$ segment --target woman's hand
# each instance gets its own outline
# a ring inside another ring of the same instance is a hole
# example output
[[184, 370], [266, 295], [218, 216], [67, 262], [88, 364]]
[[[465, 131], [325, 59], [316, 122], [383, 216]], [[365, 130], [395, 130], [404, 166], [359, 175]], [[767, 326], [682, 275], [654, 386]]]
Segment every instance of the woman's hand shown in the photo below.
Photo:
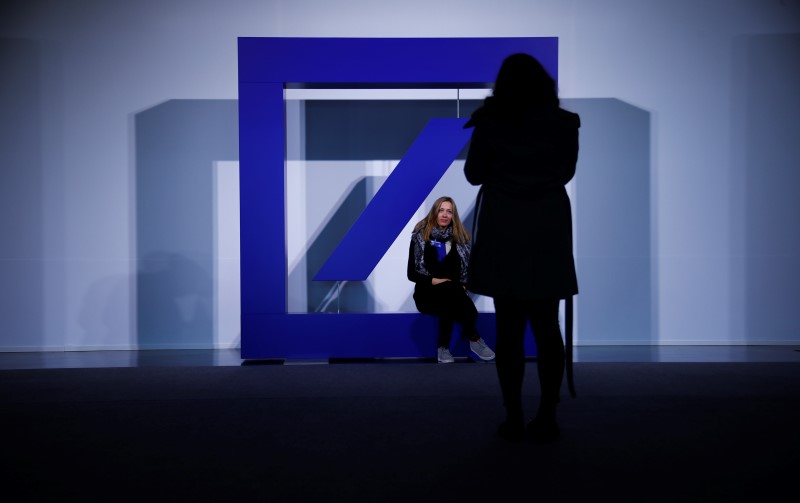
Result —
[[450, 281], [450, 279], [444, 278], [432, 278], [432, 285], [436, 285], [441, 284], [441, 283]]

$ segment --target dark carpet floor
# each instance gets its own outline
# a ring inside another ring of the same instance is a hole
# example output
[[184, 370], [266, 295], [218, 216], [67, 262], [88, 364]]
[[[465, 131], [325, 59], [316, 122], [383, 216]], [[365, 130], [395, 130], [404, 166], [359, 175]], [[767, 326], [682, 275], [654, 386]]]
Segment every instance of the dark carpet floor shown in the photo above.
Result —
[[[503, 415], [494, 364], [394, 362], [315, 365], [247, 365], [239, 367], [164, 367], [16, 370], [0, 371], [0, 418], [4, 440], [0, 456], [3, 493], [17, 496], [4, 501], [513, 501], [796, 501], [795, 487], [800, 465], [800, 363], [575, 363], [577, 399], [564, 392], [559, 414], [563, 437], [553, 444], [508, 444], [494, 435]], [[535, 411], [538, 385], [534, 361], [527, 366], [525, 390], [530, 415]]]

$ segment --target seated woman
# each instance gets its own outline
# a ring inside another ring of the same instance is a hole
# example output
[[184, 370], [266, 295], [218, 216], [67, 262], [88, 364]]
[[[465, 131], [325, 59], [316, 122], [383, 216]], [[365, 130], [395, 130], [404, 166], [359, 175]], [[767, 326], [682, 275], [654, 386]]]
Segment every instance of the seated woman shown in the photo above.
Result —
[[408, 279], [415, 283], [414, 296], [415, 305], [420, 312], [438, 317], [438, 363], [453, 363], [454, 359], [449, 349], [452, 330], [456, 321], [462, 326], [462, 336], [469, 340], [470, 349], [482, 360], [493, 360], [496, 354], [484, 343], [476, 328], [478, 312], [465, 287], [467, 266], [470, 250], [470, 236], [463, 226], [452, 197], [441, 197], [435, 201], [428, 215], [415, 226], [410, 243], [407, 271]]

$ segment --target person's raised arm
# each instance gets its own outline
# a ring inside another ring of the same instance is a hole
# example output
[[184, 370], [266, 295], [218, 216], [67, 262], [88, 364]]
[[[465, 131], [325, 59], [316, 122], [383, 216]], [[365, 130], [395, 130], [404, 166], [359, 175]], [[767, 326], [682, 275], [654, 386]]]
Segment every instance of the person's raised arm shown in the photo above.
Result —
[[579, 139], [580, 117], [576, 114], [572, 114], [570, 124], [571, 128], [570, 135], [566, 138], [564, 148], [562, 149], [563, 155], [561, 162], [562, 169], [561, 174], [561, 180], [562, 185], [566, 185], [575, 175], [579, 148]]
[[464, 173], [468, 182], [473, 185], [480, 185], [486, 182], [487, 175], [487, 170], [489, 166], [489, 156], [488, 147], [484, 138], [485, 133], [482, 127], [479, 126], [474, 128], [467, 155], [464, 168]]

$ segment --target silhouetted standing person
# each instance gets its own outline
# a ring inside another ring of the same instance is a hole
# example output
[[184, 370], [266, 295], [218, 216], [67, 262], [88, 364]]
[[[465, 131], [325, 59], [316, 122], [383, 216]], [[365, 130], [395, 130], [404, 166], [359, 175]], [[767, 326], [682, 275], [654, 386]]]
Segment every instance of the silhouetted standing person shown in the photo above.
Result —
[[538, 439], [553, 440], [559, 436], [556, 414], [564, 372], [565, 352], [558, 317], [560, 300], [576, 295], [578, 290], [572, 247], [572, 222], [570, 202], [565, 187], [575, 174], [578, 152], [579, 115], [561, 109], [555, 82], [536, 58], [526, 54], [514, 54], [504, 60], [497, 76], [492, 94], [472, 116], [466, 127], [475, 126], [464, 170], [468, 182], [481, 186], [477, 202], [472, 252], [468, 269], [468, 287], [470, 291], [494, 298], [497, 326], [496, 365], [507, 418], [498, 428], [498, 435], [509, 440], [521, 440], [525, 434], [521, 393], [525, 367], [524, 338], [526, 323], [530, 323], [537, 347], [537, 363], [541, 392], [537, 415], [527, 426], [528, 432]]

